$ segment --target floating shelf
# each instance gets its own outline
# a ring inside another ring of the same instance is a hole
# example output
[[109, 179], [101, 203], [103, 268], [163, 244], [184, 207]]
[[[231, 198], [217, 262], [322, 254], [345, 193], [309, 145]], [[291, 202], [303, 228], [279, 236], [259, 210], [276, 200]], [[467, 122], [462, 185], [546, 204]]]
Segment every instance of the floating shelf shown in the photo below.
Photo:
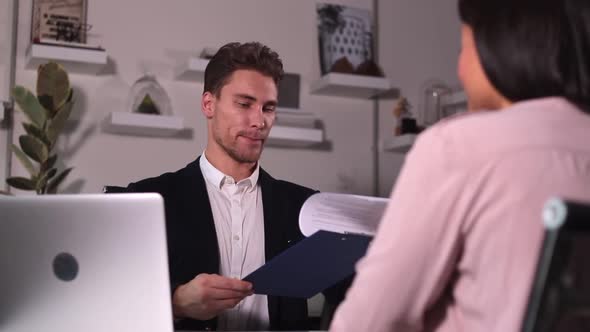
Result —
[[197, 57], [192, 57], [187, 60], [179, 65], [177, 67], [175, 71], [175, 77], [180, 80], [189, 81], [194, 81], [203, 82], [205, 70], [210, 60], [206, 59]]
[[96, 74], [102, 70], [107, 64], [107, 54], [105, 50], [80, 48], [72, 47], [37, 44], [31, 44], [28, 49], [26, 55], [26, 67], [29, 69], [35, 69], [41, 64], [51, 61], [55, 61], [63, 65], [69, 71], [73, 73], [90, 74]]
[[298, 147], [300, 148], [312, 146], [323, 142], [323, 130], [315, 128], [305, 128], [274, 125], [267, 140], [267, 144], [270, 146], [283, 147]]
[[311, 83], [310, 92], [317, 95], [325, 95], [360, 98], [393, 97], [397, 94], [397, 89], [393, 87], [390, 81], [386, 78], [357, 75], [352, 74], [332, 73], [328, 73], [319, 79]]
[[384, 144], [384, 150], [390, 152], [401, 153], [405, 153], [409, 151], [414, 143], [416, 139], [417, 135], [415, 134], [403, 134], [405, 135], [396, 136], [385, 141]]
[[160, 115], [134, 113], [128, 112], [112, 112], [105, 118], [104, 127], [104, 131], [112, 133], [146, 136], [173, 136], [181, 132], [184, 128], [183, 120], [181, 117]]

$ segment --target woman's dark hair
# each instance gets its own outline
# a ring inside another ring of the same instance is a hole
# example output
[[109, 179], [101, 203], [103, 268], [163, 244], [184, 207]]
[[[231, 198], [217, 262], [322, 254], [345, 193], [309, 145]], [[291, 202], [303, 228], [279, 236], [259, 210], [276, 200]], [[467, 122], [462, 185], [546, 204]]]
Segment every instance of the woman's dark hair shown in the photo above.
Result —
[[459, 0], [459, 12], [462, 22], [471, 27], [482, 66], [491, 83], [504, 97], [514, 102], [537, 98], [553, 96], [561, 96], [576, 104], [584, 110], [590, 113], [590, 0]]
[[284, 75], [283, 65], [277, 53], [273, 51], [268, 47], [256, 42], [243, 43], [233, 42], [225, 45], [221, 47], [209, 62], [205, 70], [204, 83], [204, 92], [209, 92], [218, 97], [222, 88], [228, 81], [233, 72], [240, 69], [248, 69], [255, 70], [264, 75], [271, 77], [277, 86]]

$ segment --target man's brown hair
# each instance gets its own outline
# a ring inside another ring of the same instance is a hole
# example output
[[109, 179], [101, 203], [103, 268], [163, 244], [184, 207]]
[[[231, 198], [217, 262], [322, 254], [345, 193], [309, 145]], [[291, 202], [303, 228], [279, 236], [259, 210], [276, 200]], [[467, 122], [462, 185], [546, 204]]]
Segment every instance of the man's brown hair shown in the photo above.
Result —
[[277, 87], [284, 74], [282, 62], [277, 53], [273, 51], [268, 47], [258, 42], [240, 43], [236, 42], [232, 42], [221, 47], [209, 62], [205, 70], [204, 87], [204, 92], [209, 92], [218, 97], [223, 86], [227, 83], [229, 78], [236, 70], [243, 69], [255, 70], [266, 76], [272, 77]]

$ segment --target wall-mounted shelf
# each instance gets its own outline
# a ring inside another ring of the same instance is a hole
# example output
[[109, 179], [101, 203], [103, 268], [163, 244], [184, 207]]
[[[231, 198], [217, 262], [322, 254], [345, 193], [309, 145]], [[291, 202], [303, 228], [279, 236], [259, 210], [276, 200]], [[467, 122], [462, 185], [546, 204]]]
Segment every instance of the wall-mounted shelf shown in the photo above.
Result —
[[364, 98], [364, 99], [380, 97], [392, 97], [396, 95], [396, 89], [387, 78], [374, 77], [350, 74], [334, 73], [328, 73], [310, 84], [310, 93], [318, 95], [327, 95], [345, 97]]
[[26, 67], [29, 69], [36, 69], [39, 65], [50, 61], [54, 61], [60, 63], [71, 73], [90, 74], [96, 74], [102, 70], [107, 64], [107, 54], [105, 50], [97, 49], [90, 49], [62, 46], [35, 44], [31, 44], [28, 49], [26, 55]]
[[111, 133], [135, 135], [146, 136], [173, 136], [185, 129], [182, 118], [177, 116], [172, 116], [145, 114], [126, 112], [111, 112], [105, 119], [103, 125], [104, 130]]
[[204, 75], [206, 67], [209, 61], [210, 60], [202, 58], [196, 57], [191, 57], [177, 66], [175, 70], [175, 77], [179, 80], [204, 82]]
[[267, 140], [267, 145], [279, 147], [296, 147], [300, 148], [309, 147], [323, 142], [323, 130], [315, 128], [308, 128], [294, 127], [274, 125]]
[[403, 134], [405, 135], [396, 136], [388, 139], [384, 141], [383, 147], [385, 151], [399, 153], [405, 153], [409, 151], [414, 143], [416, 139], [417, 135], [415, 134]]

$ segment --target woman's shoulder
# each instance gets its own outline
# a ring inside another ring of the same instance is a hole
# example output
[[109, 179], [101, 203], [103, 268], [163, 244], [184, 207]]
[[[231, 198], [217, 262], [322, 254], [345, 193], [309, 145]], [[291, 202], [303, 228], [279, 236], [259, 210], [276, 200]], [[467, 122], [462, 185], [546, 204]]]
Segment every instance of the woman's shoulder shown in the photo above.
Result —
[[[489, 160], [490, 156], [506, 154], [528, 147], [541, 144], [552, 144], [558, 139], [557, 135], [563, 136], [565, 132], [574, 132], [579, 129], [586, 133], [590, 125], [590, 117], [562, 98], [545, 98], [516, 103], [500, 111], [487, 111], [467, 112], [443, 119], [420, 134], [414, 150], [443, 150], [448, 158], [454, 157], [463, 160]], [[563, 128], [564, 132], [556, 134], [555, 126]]]

